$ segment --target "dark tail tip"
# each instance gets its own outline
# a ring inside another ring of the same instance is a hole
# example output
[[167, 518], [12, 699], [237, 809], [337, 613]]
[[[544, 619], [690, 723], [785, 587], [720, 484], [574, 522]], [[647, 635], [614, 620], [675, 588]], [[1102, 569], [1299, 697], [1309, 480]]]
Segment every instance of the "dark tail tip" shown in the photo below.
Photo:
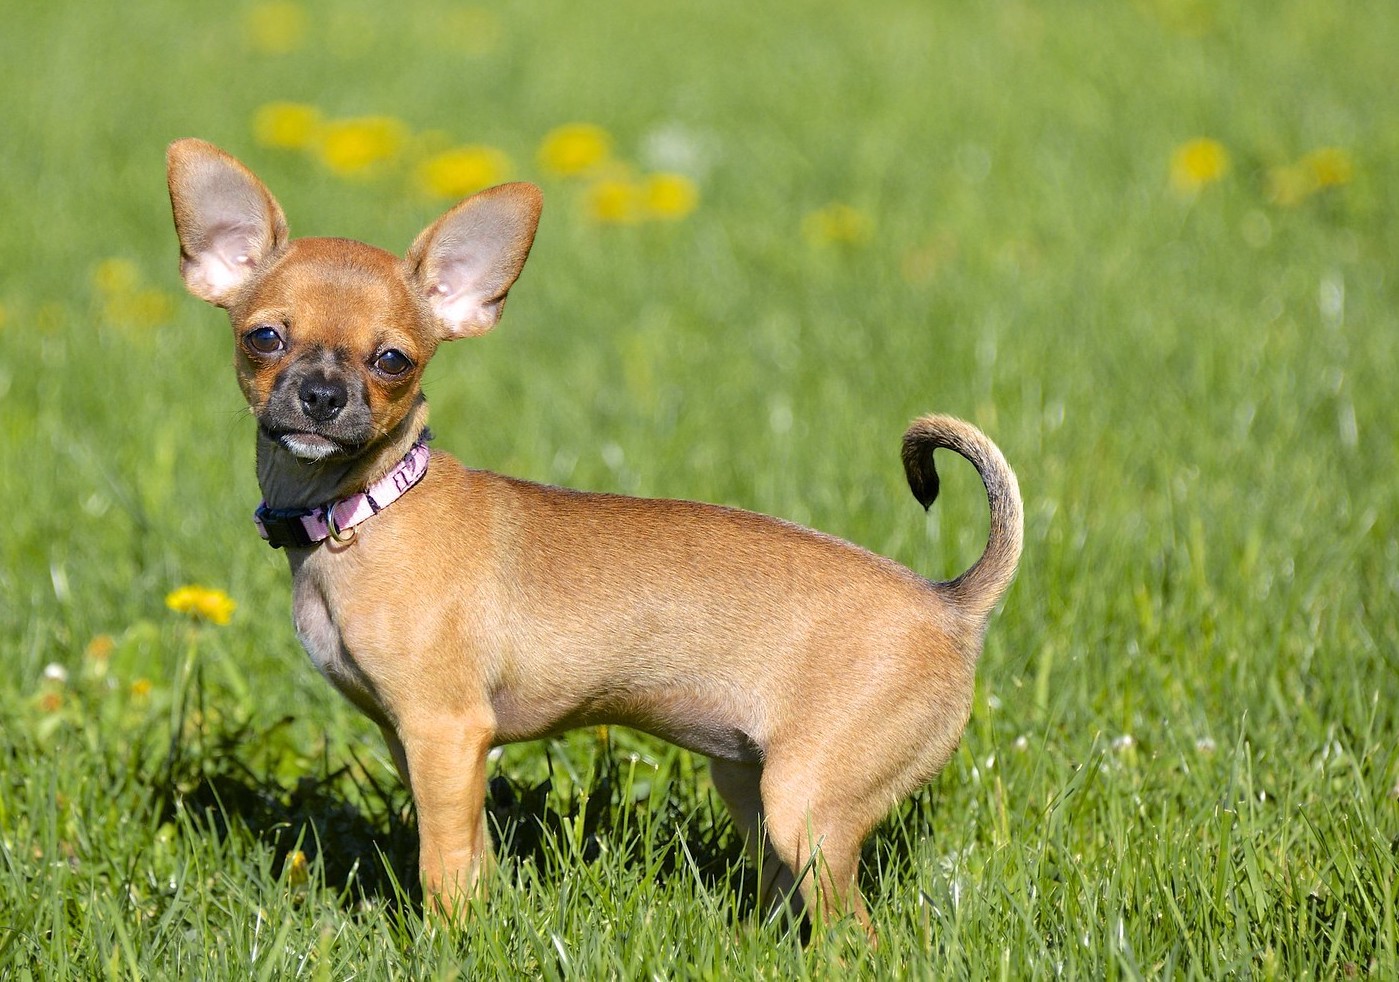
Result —
[[915, 420], [905, 434], [902, 455], [910, 487], [916, 498], [926, 507], [936, 498], [939, 484], [933, 461], [934, 449], [947, 449], [971, 461], [981, 478], [989, 501], [990, 525], [986, 550], [973, 566], [948, 584], [964, 609], [983, 622], [1006, 591], [1015, 573], [1023, 544], [1023, 509], [1015, 476], [998, 448], [976, 427], [950, 416], [928, 415]]
[[915, 498], [927, 511], [937, 498], [940, 490], [940, 481], [934, 462], [934, 446], [921, 438], [921, 434], [911, 429], [904, 437], [902, 448], [902, 458], [908, 483]]

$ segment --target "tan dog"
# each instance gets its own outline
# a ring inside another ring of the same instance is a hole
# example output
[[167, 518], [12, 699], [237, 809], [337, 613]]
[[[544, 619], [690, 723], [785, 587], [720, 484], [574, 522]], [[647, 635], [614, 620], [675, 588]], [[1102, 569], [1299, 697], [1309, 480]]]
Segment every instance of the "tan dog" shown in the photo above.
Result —
[[938, 493], [933, 450], [948, 448], [972, 461], [986, 485], [992, 513], [988, 548], [973, 568], [949, 583], [932, 582], [856, 546], [773, 518], [707, 504], [575, 492], [470, 469], [418, 446], [428, 418], [419, 378], [439, 342], [483, 333], [493, 327], [530, 248], [542, 204], [539, 189], [521, 182], [489, 189], [457, 205], [419, 236], [403, 259], [356, 241], [327, 238], [290, 239], [282, 210], [263, 184], [237, 160], [202, 140], [179, 140], [168, 149], [168, 178], [184, 280], [193, 294], [229, 311], [238, 381], [258, 423], [257, 456], [264, 534], [286, 549], [292, 572], [296, 631], [314, 663], [345, 696], [379, 725], [417, 808], [424, 891], [449, 912], [475, 888], [490, 854], [483, 808], [488, 750], [588, 724], [633, 726], [710, 757], [712, 778], [752, 852], [763, 858], [763, 898], [780, 901], [797, 886], [808, 910], [832, 915], [852, 911], [869, 924], [856, 884], [861, 842], [892, 806], [936, 775], [955, 749], [971, 708], [974, 670], [990, 613], [1014, 576], [1023, 538], [1017, 481], [997, 448], [972, 426], [946, 416], [923, 416], [903, 437], [903, 461], [913, 493], [926, 508]]

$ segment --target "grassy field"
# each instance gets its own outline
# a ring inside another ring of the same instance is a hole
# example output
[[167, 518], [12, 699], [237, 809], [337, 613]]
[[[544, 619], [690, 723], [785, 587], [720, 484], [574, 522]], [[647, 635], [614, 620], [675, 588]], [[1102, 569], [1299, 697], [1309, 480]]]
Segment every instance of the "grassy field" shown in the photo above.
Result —
[[[0, 978], [832, 977], [1399, 977], [1399, 407], [1399, 8], [1392, 4], [1159, 0], [1118, 3], [609, 4], [275, 3], [200, 6], [140, 0], [125, 4], [7, 4], [0, 52], [0, 722]], [[438, 445], [473, 465], [572, 486], [730, 503], [815, 525], [942, 578], [969, 566], [985, 541], [985, 497], [969, 466], [946, 465], [943, 497], [926, 519], [902, 482], [897, 438], [918, 412], [954, 412], [985, 428], [1018, 471], [1028, 516], [1023, 567], [988, 637], [974, 714], [958, 754], [935, 784], [894, 813], [867, 846], [865, 887], [882, 939], [873, 951], [841, 927], [805, 948], [787, 923], [762, 923], [729, 825], [698, 759], [620, 728], [507, 748], [493, 766], [490, 806], [502, 839], [494, 892], [458, 934], [423, 923], [416, 893], [413, 819], [376, 734], [315, 674], [290, 629], [287, 564], [254, 534], [253, 428], [234, 383], [223, 316], [182, 293], [164, 185], [163, 146], [196, 134], [244, 158], [281, 197], [295, 234], [349, 234], [398, 251], [473, 180], [530, 178], [545, 187], [546, 210], [533, 255], [497, 332], [441, 351], [427, 379]], [[194, 584], [237, 603], [226, 624], [171, 610], [167, 595]]]

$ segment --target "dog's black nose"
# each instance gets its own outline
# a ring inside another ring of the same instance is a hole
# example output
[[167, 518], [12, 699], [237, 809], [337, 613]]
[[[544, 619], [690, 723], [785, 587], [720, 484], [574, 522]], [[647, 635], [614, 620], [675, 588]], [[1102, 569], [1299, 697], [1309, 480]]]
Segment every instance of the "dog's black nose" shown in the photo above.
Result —
[[317, 422], [323, 423], [334, 419], [345, 406], [348, 398], [347, 388], [343, 381], [331, 378], [324, 374], [318, 373], [307, 376], [302, 380], [298, 392], [301, 407], [307, 416]]

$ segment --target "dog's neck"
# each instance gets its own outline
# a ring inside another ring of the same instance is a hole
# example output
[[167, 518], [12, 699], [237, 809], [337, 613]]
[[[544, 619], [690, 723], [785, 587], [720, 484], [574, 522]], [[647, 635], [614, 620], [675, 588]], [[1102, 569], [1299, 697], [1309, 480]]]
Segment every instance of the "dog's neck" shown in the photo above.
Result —
[[362, 491], [401, 462], [426, 428], [428, 413], [426, 401], [420, 398], [418, 403], [392, 431], [356, 456], [311, 462], [297, 457], [258, 429], [256, 457], [258, 483], [265, 503], [272, 509], [289, 509], [317, 507]]

